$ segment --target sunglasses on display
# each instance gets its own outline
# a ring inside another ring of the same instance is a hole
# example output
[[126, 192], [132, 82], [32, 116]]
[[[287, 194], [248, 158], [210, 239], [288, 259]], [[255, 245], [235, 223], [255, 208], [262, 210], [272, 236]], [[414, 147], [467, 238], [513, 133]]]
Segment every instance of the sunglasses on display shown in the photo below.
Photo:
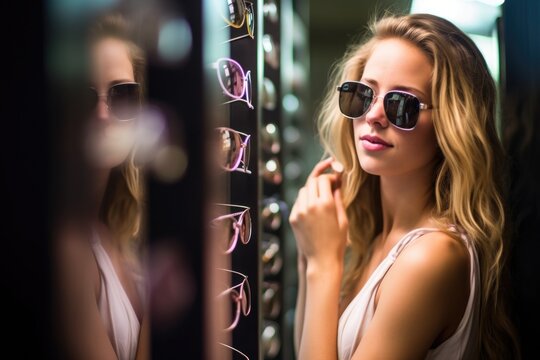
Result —
[[254, 38], [255, 22], [254, 10], [253, 3], [245, 0], [226, 0], [226, 9], [222, 9], [221, 15], [228, 26], [238, 29], [242, 28], [246, 23], [247, 30], [247, 34], [227, 40], [226, 42], [232, 42], [247, 37]]
[[264, 327], [262, 333], [262, 345], [263, 351], [265, 358], [273, 359], [279, 354], [281, 347], [280, 334], [279, 329], [279, 325], [272, 321], [264, 321]]
[[219, 344], [233, 351], [237, 354], [241, 356], [243, 359], [250, 360], [248, 356], [242, 352], [235, 348], [226, 344], [218, 342], [218, 344]]
[[230, 234], [227, 238], [227, 242], [224, 247], [225, 254], [230, 254], [235, 248], [239, 239], [244, 244], [248, 244], [251, 238], [252, 230], [252, 225], [250, 213], [250, 208], [245, 206], [226, 204], [215, 204], [216, 206], [225, 207], [228, 209], [237, 209], [238, 211], [216, 217], [212, 221], [212, 225], [216, 226], [220, 225], [229, 230]]
[[231, 172], [236, 171], [251, 174], [251, 172], [247, 167], [249, 162], [250, 150], [249, 142], [250, 138], [250, 135], [225, 127], [219, 127], [215, 129], [218, 133], [218, 155], [220, 166], [225, 170]]
[[263, 200], [263, 208], [261, 212], [262, 222], [266, 230], [277, 231], [281, 226], [288, 210], [285, 202], [276, 199], [272, 197], [270, 197]]
[[279, 160], [277, 156], [273, 156], [268, 159], [264, 161], [260, 160], [260, 167], [262, 175], [263, 180], [267, 183], [273, 185], [280, 185], [283, 179], [281, 165]]
[[135, 119], [139, 114], [141, 110], [141, 91], [140, 84], [135, 82], [127, 82], [116, 84], [110, 87], [107, 92], [103, 94], [99, 94], [95, 88], [90, 87], [90, 104], [92, 109], [95, 109], [98, 103], [100, 98], [105, 98], [106, 103], [109, 111], [118, 121], [130, 121]]
[[261, 256], [263, 268], [263, 272], [265, 276], [274, 276], [278, 274], [282, 268], [283, 264], [283, 258], [280, 249], [280, 245], [279, 238], [273, 234], [267, 233], [263, 233], [261, 248], [262, 254]]
[[264, 77], [263, 81], [262, 94], [262, 99], [263, 109], [271, 111], [276, 109], [277, 101], [277, 94], [275, 86], [273, 82], [268, 78]]
[[264, 151], [271, 154], [278, 154], [281, 148], [281, 145], [279, 129], [275, 123], [269, 123], [261, 128], [261, 145]]
[[264, 34], [262, 41], [262, 45], [264, 52], [264, 58], [267, 64], [276, 70], [279, 66], [279, 59], [278, 48], [271, 35], [269, 34]]
[[278, 282], [263, 282], [262, 299], [263, 316], [268, 319], [270, 318], [275, 319], [280, 315], [281, 311], [281, 303], [280, 299], [281, 293], [281, 288]]
[[249, 315], [251, 308], [251, 292], [247, 276], [239, 272], [226, 269], [217, 269], [225, 272], [242, 277], [242, 281], [240, 283], [229, 288], [220, 293], [217, 297], [230, 297], [232, 301], [232, 307], [233, 315], [231, 324], [223, 330], [228, 331], [235, 329], [238, 324], [241, 313], [245, 316]]
[[263, 6], [263, 12], [265, 19], [267, 19], [273, 23], [277, 23], [279, 19], [279, 16], [277, 6], [275, 2], [275, 0], [265, 0]]
[[393, 90], [388, 92], [383, 96], [377, 96], [371, 87], [363, 83], [356, 81], [346, 81], [342, 85], [337, 87], [339, 94], [339, 107], [341, 112], [346, 118], [355, 119], [362, 117], [367, 113], [375, 102], [375, 98], [382, 98], [386, 116], [392, 125], [401, 130], [411, 130], [415, 128], [418, 120], [420, 110], [433, 109], [433, 106], [423, 103], [413, 94], [399, 90]]
[[254, 109], [251, 101], [252, 97], [252, 92], [251, 71], [244, 72], [244, 70], [238, 62], [229, 58], [220, 58], [213, 64], [217, 71], [218, 80], [224, 94], [232, 99], [223, 103], [223, 104], [227, 104], [239, 101], [245, 102], [250, 109]]

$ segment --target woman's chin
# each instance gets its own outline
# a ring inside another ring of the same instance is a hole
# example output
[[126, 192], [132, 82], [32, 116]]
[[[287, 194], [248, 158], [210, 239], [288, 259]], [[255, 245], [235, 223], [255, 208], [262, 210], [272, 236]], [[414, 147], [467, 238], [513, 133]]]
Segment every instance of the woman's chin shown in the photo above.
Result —
[[373, 175], [379, 176], [385, 173], [385, 169], [387, 173], [387, 168], [386, 164], [382, 164], [381, 161], [376, 160], [372, 159], [362, 159], [361, 157], [360, 162], [360, 167], [367, 173]]

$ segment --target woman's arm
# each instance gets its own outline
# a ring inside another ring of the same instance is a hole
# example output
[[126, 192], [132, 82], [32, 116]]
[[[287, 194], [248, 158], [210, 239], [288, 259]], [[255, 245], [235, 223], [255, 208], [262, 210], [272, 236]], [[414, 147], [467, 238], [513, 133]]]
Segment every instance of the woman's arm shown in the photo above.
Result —
[[298, 256], [297, 266], [298, 270], [298, 288], [296, 305], [295, 316], [294, 338], [295, 352], [298, 357], [301, 342], [303, 325], [304, 321], [305, 306], [306, 288], [306, 261], [303, 255], [299, 249]]
[[319, 163], [309, 176], [305, 186], [301, 188], [291, 213], [290, 219], [299, 251], [306, 259], [305, 275], [301, 270], [297, 307], [295, 339], [299, 360], [314, 360], [319, 359], [328, 360], [337, 359], [337, 336], [340, 290], [344, 253], [347, 237], [348, 223], [339, 187], [340, 174], [326, 174], [325, 170], [330, 168], [332, 158]]
[[75, 232], [69, 232], [62, 235], [57, 244], [57, 277], [59, 286], [58, 309], [61, 320], [60, 344], [64, 347], [67, 358], [84, 359], [117, 360], [117, 356], [109, 339], [106, 328], [100, 315], [96, 299], [96, 283], [95, 279], [99, 274], [90, 248], [83, 237]]
[[341, 279], [343, 267], [341, 262], [337, 261], [336, 262], [324, 264], [315, 262], [308, 262], [306, 273], [305, 317], [303, 325], [303, 330], [302, 341], [298, 358], [302, 360], [306, 359], [315, 360], [332, 360], [337, 359], [337, 337], [339, 314], [339, 300]]

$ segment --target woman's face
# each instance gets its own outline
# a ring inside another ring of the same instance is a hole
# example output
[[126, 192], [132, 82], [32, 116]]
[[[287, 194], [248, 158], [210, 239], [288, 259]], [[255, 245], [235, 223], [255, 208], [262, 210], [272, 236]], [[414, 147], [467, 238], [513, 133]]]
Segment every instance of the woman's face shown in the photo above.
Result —
[[[436, 154], [436, 140], [432, 120], [431, 110], [420, 110], [418, 121], [415, 128], [409, 131], [399, 129], [391, 125], [385, 114], [382, 98], [376, 98], [368, 112], [363, 116], [353, 121], [355, 143], [357, 155], [362, 169], [373, 175], [392, 176], [406, 174], [430, 165]], [[404, 90], [417, 96], [421, 103], [432, 104], [430, 96], [430, 83], [433, 68], [425, 54], [415, 46], [403, 40], [397, 39], [386, 39], [378, 43], [366, 64], [362, 77], [360, 81], [372, 87], [377, 96], [384, 96], [389, 90]], [[375, 150], [376, 146], [366, 140], [360, 139], [367, 135], [377, 137], [390, 145], [381, 149]]]
[[87, 149], [92, 166], [101, 169], [111, 169], [123, 163], [129, 155], [134, 145], [134, 134], [135, 130], [134, 121], [120, 121], [111, 113], [107, 103], [107, 94], [111, 86], [121, 83], [134, 82], [134, 73], [132, 63], [130, 59], [128, 46], [122, 41], [114, 38], [104, 38], [94, 44], [90, 51], [91, 59], [91, 85], [99, 96], [96, 107], [92, 110], [86, 140]]

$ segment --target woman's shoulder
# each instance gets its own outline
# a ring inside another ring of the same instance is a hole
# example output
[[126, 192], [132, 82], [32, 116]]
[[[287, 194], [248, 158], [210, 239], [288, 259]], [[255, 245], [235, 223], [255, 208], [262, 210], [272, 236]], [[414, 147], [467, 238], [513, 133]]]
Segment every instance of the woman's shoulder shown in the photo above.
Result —
[[424, 234], [408, 245], [399, 255], [384, 277], [376, 294], [375, 303], [379, 318], [389, 322], [390, 326], [407, 329], [412, 322], [420, 333], [442, 335], [456, 328], [463, 314], [469, 294], [468, 279], [468, 251], [462, 242], [445, 232], [431, 231]]
[[468, 286], [469, 272], [469, 253], [463, 241], [442, 231], [431, 231], [420, 236], [407, 246], [399, 255], [381, 283], [380, 295], [381, 299], [387, 295], [391, 297], [396, 296], [400, 290], [408, 289], [407, 296], [411, 298], [411, 304], [417, 304], [423, 308], [418, 310], [428, 314], [444, 317], [448, 308], [454, 307], [456, 303], [462, 303], [468, 298]]
[[440, 283], [436, 280], [462, 283], [461, 280], [467, 280], [469, 264], [469, 252], [465, 243], [460, 236], [441, 231], [430, 231], [420, 236], [403, 249], [403, 250], [397, 258], [393, 266], [399, 269], [405, 275], [409, 272], [418, 272], [425, 273], [425, 281], [433, 281], [435, 286]]
[[55, 262], [59, 280], [64, 286], [73, 287], [79, 287], [83, 284], [93, 284], [94, 291], [99, 291], [99, 270], [93, 254], [90, 235], [89, 232], [72, 225], [66, 225], [58, 231], [55, 241]]

